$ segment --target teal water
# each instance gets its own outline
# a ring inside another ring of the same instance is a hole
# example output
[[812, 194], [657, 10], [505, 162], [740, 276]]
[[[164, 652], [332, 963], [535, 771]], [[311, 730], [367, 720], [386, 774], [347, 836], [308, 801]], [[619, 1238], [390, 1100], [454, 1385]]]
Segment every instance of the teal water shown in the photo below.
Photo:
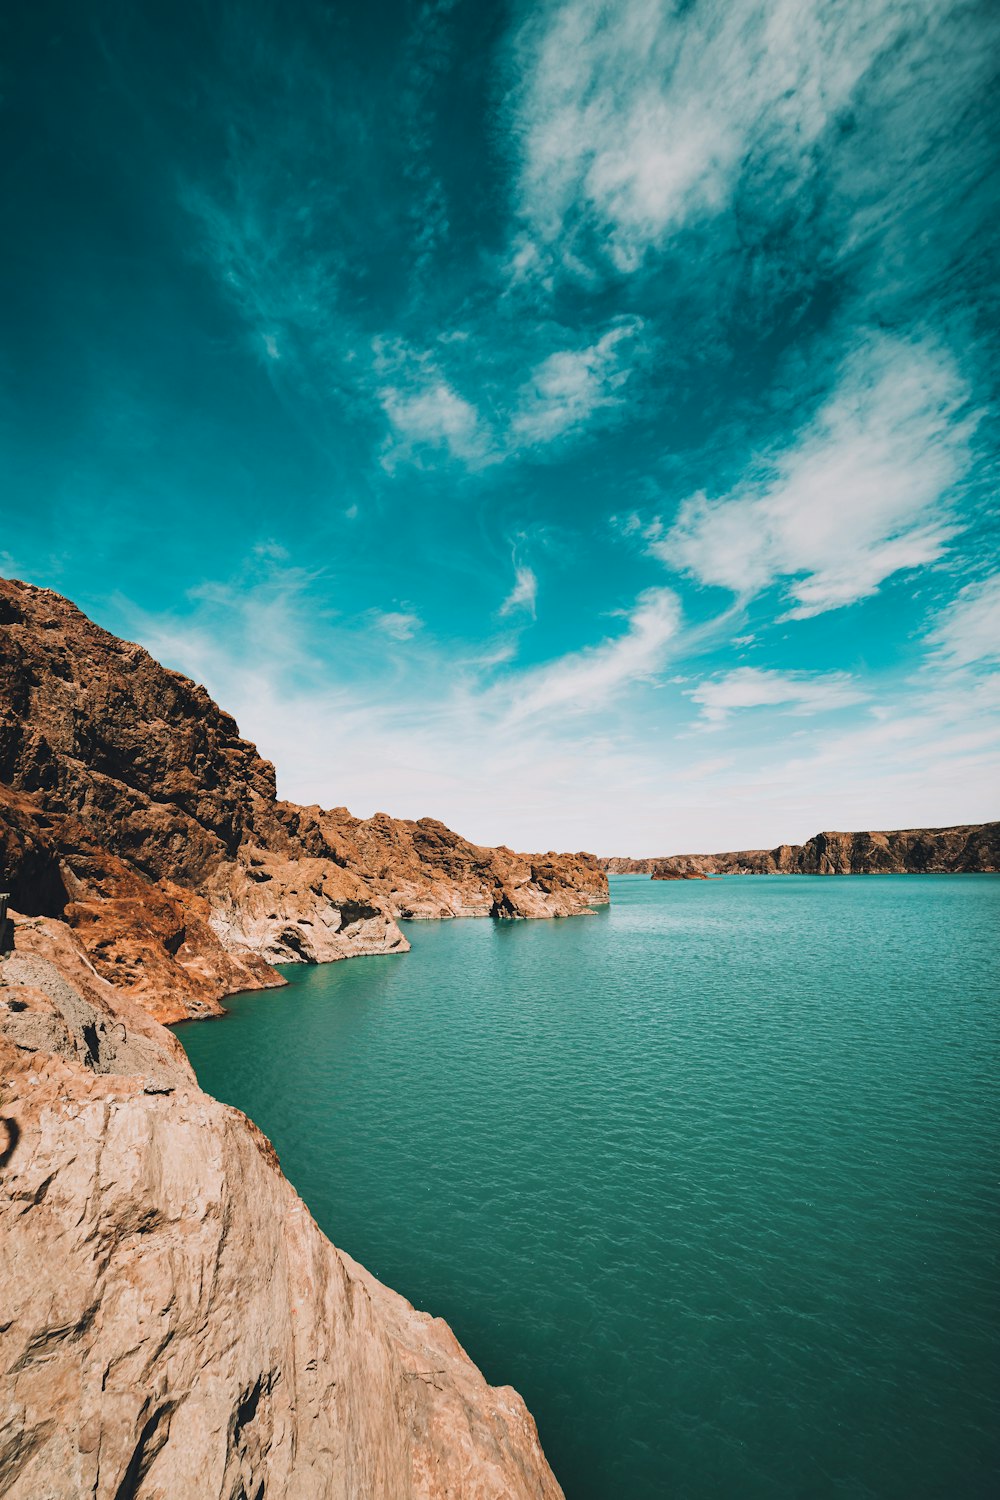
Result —
[[444, 1316], [492, 1382], [514, 1384], [527, 1399], [568, 1500], [800, 1500], [804, 1497], [981, 1497], [998, 1493], [1000, 1110], [1000, 876], [758, 877], [662, 884], [631, 876], [612, 880], [613, 907], [592, 919], [505, 924], [482, 921], [407, 924], [410, 955], [288, 970], [290, 990], [235, 998], [224, 1020], [178, 1029], [204, 1088], [247, 1111], [275, 1142], [285, 1170], [329, 1235], [417, 1305]]

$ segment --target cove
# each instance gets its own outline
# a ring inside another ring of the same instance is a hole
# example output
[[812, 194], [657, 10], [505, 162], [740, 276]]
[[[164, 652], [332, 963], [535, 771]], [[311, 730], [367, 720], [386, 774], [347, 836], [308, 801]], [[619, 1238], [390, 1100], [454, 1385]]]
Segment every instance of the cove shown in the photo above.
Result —
[[614, 877], [610, 909], [568, 921], [408, 923], [409, 955], [285, 969], [289, 989], [234, 997], [223, 1020], [177, 1028], [204, 1089], [247, 1112], [273, 1140], [286, 1172], [329, 1237], [417, 1305], [445, 1318], [491, 1382], [515, 1384], [537, 1418], [545, 1451], [570, 1500], [834, 1496], [913, 1497], [994, 1494], [998, 1460], [998, 1186], [1000, 1019], [1000, 879], [994, 876], [751, 877], [659, 884], [640, 877]]

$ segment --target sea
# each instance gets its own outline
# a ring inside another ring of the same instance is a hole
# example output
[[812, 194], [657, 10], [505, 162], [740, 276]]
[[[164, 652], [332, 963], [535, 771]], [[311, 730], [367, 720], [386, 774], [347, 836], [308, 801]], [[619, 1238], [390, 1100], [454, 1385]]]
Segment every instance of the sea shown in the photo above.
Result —
[[585, 918], [505, 923], [482, 920], [404, 923], [411, 953], [287, 969], [288, 989], [233, 997], [223, 1019], [177, 1028], [204, 1089], [249, 1114], [273, 1141], [285, 1171], [328, 1236], [418, 1307], [444, 1317], [492, 1384], [514, 1384], [536, 1417], [545, 1452], [569, 1500], [868, 1500], [1000, 1495], [1000, 875], [887, 875], [862, 877], [749, 876], [662, 883], [636, 876], [611, 877], [611, 906]]

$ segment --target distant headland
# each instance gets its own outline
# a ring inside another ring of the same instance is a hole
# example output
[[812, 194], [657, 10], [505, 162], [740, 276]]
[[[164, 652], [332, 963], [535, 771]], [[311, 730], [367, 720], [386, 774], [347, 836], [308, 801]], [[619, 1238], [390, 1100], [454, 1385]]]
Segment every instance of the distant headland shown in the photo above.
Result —
[[996, 873], [1000, 867], [1000, 821], [975, 824], [887, 831], [820, 832], [803, 844], [782, 844], [770, 849], [753, 849], [710, 854], [683, 854], [635, 859], [625, 856], [606, 857], [598, 861], [605, 872], [647, 874], [662, 880], [705, 877], [726, 874], [774, 874], [837, 875], [892, 873]]

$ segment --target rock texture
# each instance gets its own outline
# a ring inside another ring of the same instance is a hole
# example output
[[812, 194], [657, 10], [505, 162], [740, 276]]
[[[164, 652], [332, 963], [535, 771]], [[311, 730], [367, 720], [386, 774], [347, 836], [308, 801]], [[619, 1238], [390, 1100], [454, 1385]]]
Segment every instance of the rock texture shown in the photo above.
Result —
[[95, 970], [78, 929], [48, 917], [16, 918], [14, 952], [0, 958], [0, 1283], [4, 1291], [0, 1333], [0, 1492], [11, 1500], [195, 1500], [559, 1500], [561, 1492], [543, 1457], [533, 1420], [513, 1389], [489, 1387], [444, 1323], [416, 1311], [326, 1240], [282, 1174], [271, 1146], [248, 1119], [202, 1094], [175, 1039]]
[[355, 819], [343, 808], [326, 813], [277, 800], [274, 770], [200, 686], [158, 664], [148, 653], [101, 630], [59, 594], [0, 579], [0, 883], [26, 913], [59, 917], [75, 930], [98, 971], [164, 1021], [219, 1013], [225, 994], [283, 983], [273, 964], [400, 952], [408, 948], [394, 917], [477, 915], [539, 917], [576, 914], [607, 898], [606, 878], [591, 855], [524, 856], [474, 846], [433, 820]]
[[14, 895], [14, 949], [0, 921], [0, 1287], [0, 1493], [16, 1500], [267, 1500], [560, 1500], [529, 1414], [514, 1390], [490, 1388], [444, 1324], [414, 1309], [327, 1242], [283, 1176], [271, 1146], [247, 1118], [200, 1092], [179, 1043], [158, 1022], [218, 1013], [226, 993], [283, 983], [272, 964], [395, 952], [407, 948], [394, 916], [549, 916], [576, 913], [607, 897], [606, 878], [590, 856], [525, 856], [473, 846], [434, 821], [362, 820], [278, 801], [273, 770], [203, 689], [94, 625], [58, 594], [0, 580], [0, 889]]
[[380, 813], [368, 820], [354, 819], [345, 807], [326, 812], [310, 807], [305, 813], [315, 817], [337, 859], [350, 866], [376, 892], [394, 916], [406, 918], [442, 918], [488, 916], [506, 918], [537, 918], [579, 915], [608, 900], [607, 879], [594, 856], [587, 854], [518, 854], [505, 847], [491, 848], [474, 845], [434, 819], [399, 820]]
[[945, 873], [997, 872], [1000, 868], [1000, 822], [930, 829], [819, 833], [802, 845], [781, 845], [769, 850], [746, 850], [715, 854], [694, 854], [635, 860], [619, 856], [599, 861], [609, 873], [644, 873], [660, 879], [686, 875], [794, 873], [799, 874]]
[[201, 687], [159, 665], [143, 649], [112, 637], [57, 594], [5, 580], [0, 583], [0, 872], [20, 910], [63, 918], [77, 931], [98, 970], [165, 1020], [218, 1012], [225, 993], [282, 983], [271, 964], [404, 950], [408, 946], [391, 916], [357, 876], [333, 862], [318, 829], [276, 798], [274, 771]]

